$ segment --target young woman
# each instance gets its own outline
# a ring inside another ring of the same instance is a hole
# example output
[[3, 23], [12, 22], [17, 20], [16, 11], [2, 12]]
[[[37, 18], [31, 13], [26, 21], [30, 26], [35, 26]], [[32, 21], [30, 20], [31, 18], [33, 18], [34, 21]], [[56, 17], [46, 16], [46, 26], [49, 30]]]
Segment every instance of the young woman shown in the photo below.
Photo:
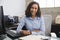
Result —
[[[45, 35], [45, 25], [43, 16], [41, 16], [41, 13], [39, 5], [37, 2], [31, 2], [28, 6], [25, 12], [25, 15], [27, 15], [23, 18], [21, 20], [17, 28], [17, 33], [23, 35]], [[24, 25], [26, 26], [27, 30], [22, 30], [22, 29]]]

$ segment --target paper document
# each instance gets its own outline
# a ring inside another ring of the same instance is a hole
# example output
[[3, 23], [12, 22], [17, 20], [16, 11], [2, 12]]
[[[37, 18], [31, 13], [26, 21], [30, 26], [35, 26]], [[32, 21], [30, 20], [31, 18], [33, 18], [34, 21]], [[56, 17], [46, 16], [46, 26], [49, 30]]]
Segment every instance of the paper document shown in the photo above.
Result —
[[30, 35], [28, 36], [18, 38], [21, 40], [39, 40], [48, 39], [48, 37], [37, 35]]

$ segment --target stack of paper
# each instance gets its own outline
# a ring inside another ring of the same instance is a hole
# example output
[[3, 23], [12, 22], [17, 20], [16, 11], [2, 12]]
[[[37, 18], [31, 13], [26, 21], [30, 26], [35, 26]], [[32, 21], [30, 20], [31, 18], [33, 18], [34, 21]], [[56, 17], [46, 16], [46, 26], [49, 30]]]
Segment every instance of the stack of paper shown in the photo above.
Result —
[[42, 40], [46, 38], [46, 37], [35, 35], [30, 35], [28, 36], [18, 38], [21, 40]]

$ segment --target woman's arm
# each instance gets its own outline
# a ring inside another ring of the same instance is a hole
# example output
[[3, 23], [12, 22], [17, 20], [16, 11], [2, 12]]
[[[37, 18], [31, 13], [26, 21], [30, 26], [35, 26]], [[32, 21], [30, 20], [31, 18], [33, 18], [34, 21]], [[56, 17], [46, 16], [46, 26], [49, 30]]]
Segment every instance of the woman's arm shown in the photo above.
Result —
[[23, 18], [21, 19], [16, 31], [18, 33], [16, 34], [28, 35], [32, 33], [30, 32], [29, 32], [26, 30], [22, 30], [22, 29], [25, 24], [25, 18]]
[[44, 18], [45, 17], [41, 16], [41, 29], [40, 27], [41, 32], [38, 33], [40, 33], [44, 35], [45, 35], [45, 23]]
[[22, 19], [21, 19], [16, 31], [19, 35], [20, 33], [20, 32], [25, 24], [25, 21], [23, 17]]

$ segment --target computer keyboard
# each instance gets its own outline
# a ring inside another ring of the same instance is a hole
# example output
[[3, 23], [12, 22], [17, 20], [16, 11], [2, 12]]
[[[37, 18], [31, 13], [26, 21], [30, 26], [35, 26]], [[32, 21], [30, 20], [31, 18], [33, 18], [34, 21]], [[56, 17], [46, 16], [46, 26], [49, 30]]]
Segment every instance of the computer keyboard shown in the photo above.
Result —
[[9, 37], [16, 38], [20, 37], [21, 36], [17, 34], [9, 30], [6, 32]]

